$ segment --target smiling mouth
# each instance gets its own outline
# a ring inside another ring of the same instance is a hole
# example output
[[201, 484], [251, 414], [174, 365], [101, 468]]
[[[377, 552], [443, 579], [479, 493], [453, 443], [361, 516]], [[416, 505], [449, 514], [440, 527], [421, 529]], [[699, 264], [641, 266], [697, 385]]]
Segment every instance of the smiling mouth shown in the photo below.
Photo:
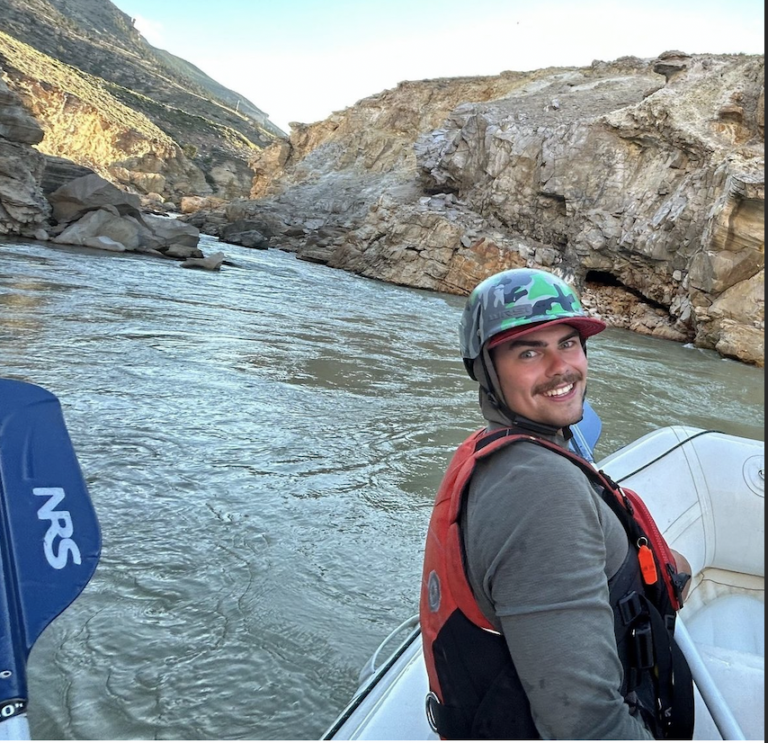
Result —
[[574, 383], [569, 383], [547, 391], [542, 393], [545, 396], [551, 398], [556, 398], [564, 396], [570, 393], [574, 388]]

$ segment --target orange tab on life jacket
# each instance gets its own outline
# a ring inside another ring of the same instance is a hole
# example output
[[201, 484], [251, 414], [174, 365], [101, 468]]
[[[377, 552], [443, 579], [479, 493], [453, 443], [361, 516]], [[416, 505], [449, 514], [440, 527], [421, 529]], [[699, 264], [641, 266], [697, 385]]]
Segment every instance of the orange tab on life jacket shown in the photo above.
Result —
[[641, 571], [644, 582], [648, 585], [655, 584], [658, 579], [658, 575], [653, 554], [644, 539], [641, 539], [638, 550], [638, 558]]

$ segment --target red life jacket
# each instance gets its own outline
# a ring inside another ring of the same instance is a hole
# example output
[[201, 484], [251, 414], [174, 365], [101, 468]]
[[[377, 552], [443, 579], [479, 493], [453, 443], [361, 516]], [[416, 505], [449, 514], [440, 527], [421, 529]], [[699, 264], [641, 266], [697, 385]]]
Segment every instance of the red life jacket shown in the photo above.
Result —
[[454, 454], [438, 491], [427, 534], [420, 603], [420, 618], [423, 647], [430, 688], [426, 710], [433, 728], [445, 739], [539, 739], [527, 699], [505, 641], [480, 610], [464, 570], [460, 515], [464, 497], [478, 461], [511, 444], [528, 441], [567, 458], [583, 471], [619, 519], [636, 551], [630, 549], [624, 565], [609, 582], [610, 600], [614, 611], [617, 648], [625, 673], [621, 692], [629, 706], [637, 710], [656, 738], [691, 739], [693, 731], [693, 695], [690, 671], [673, 638], [675, 612], [682, 606], [681, 593], [684, 583], [677, 571], [672, 553], [641, 499], [634, 492], [622, 488], [583, 459], [548, 440], [504, 428], [491, 432], [481, 429], [465, 440]]

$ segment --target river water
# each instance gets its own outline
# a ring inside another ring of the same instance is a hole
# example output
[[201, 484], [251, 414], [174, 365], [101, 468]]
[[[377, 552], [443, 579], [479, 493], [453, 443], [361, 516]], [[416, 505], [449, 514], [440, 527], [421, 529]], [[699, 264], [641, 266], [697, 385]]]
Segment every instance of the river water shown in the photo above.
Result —
[[[452, 449], [481, 422], [474, 389], [457, 355], [457, 323], [464, 299], [392, 286], [296, 259], [292, 254], [222, 245], [205, 236], [201, 246], [207, 254], [222, 249], [235, 264], [217, 273], [182, 269], [174, 262], [18, 241], [0, 243], [0, 375], [40, 384], [58, 396], [102, 527], [103, 549], [99, 567], [83, 594], [41, 635], [28, 661], [32, 737], [48, 739], [316, 739], [327, 729], [356, 688], [358, 672], [381, 640], [417, 608], [422, 546], [432, 498]], [[590, 342], [590, 400], [604, 422], [598, 457], [659, 426], [680, 423], [763, 439], [763, 370], [720, 358], [714, 353], [610, 329]]]

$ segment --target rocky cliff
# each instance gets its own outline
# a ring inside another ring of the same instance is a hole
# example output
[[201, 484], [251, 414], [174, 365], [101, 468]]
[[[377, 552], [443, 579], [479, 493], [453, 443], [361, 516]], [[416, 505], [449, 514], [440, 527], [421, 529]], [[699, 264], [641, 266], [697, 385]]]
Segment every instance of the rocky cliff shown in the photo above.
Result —
[[11, 234], [24, 234], [31, 236], [46, 222], [51, 212], [51, 207], [45, 198], [40, 185], [45, 167], [45, 158], [33, 147], [43, 139], [43, 131], [39, 124], [21, 107], [19, 96], [10, 90], [0, 74], [0, 235]]
[[0, 0], [0, 66], [10, 87], [39, 122], [45, 134], [37, 149], [45, 153], [73, 160], [132, 192], [178, 203], [184, 195], [211, 195], [228, 199], [249, 194], [253, 175], [248, 162], [260, 149], [285, 136], [255, 105], [219, 84], [189, 63], [148, 44], [134, 27], [132, 19], [107, 0]]
[[206, 257], [198, 247], [199, 231], [193, 226], [166, 217], [143, 213], [139, 195], [127, 193], [94, 172], [69, 160], [44, 155], [36, 149], [45, 134], [37, 121], [25, 110], [18, 95], [10, 90], [0, 73], [0, 236], [15, 235], [70, 246], [114, 252], [132, 252], [179, 261], [182, 267], [219, 270], [225, 259], [223, 252]]
[[298, 252], [298, 256], [375, 278], [416, 287], [465, 294], [483, 277], [505, 267], [528, 265], [552, 269], [580, 287], [589, 307], [613, 325], [696, 345], [758, 365], [764, 364], [764, 57], [760, 55], [688, 55], [675, 50], [650, 61], [627, 57], [582, 68], [558, 68], [480, 78], [461, 78], [403, 83], [311, 126], [293, 126], [290, 141], [278, 141], [255, 156], [252, 198], [188, 217], [196, 225], [228, 240], [257, 247], [271, 245]]

